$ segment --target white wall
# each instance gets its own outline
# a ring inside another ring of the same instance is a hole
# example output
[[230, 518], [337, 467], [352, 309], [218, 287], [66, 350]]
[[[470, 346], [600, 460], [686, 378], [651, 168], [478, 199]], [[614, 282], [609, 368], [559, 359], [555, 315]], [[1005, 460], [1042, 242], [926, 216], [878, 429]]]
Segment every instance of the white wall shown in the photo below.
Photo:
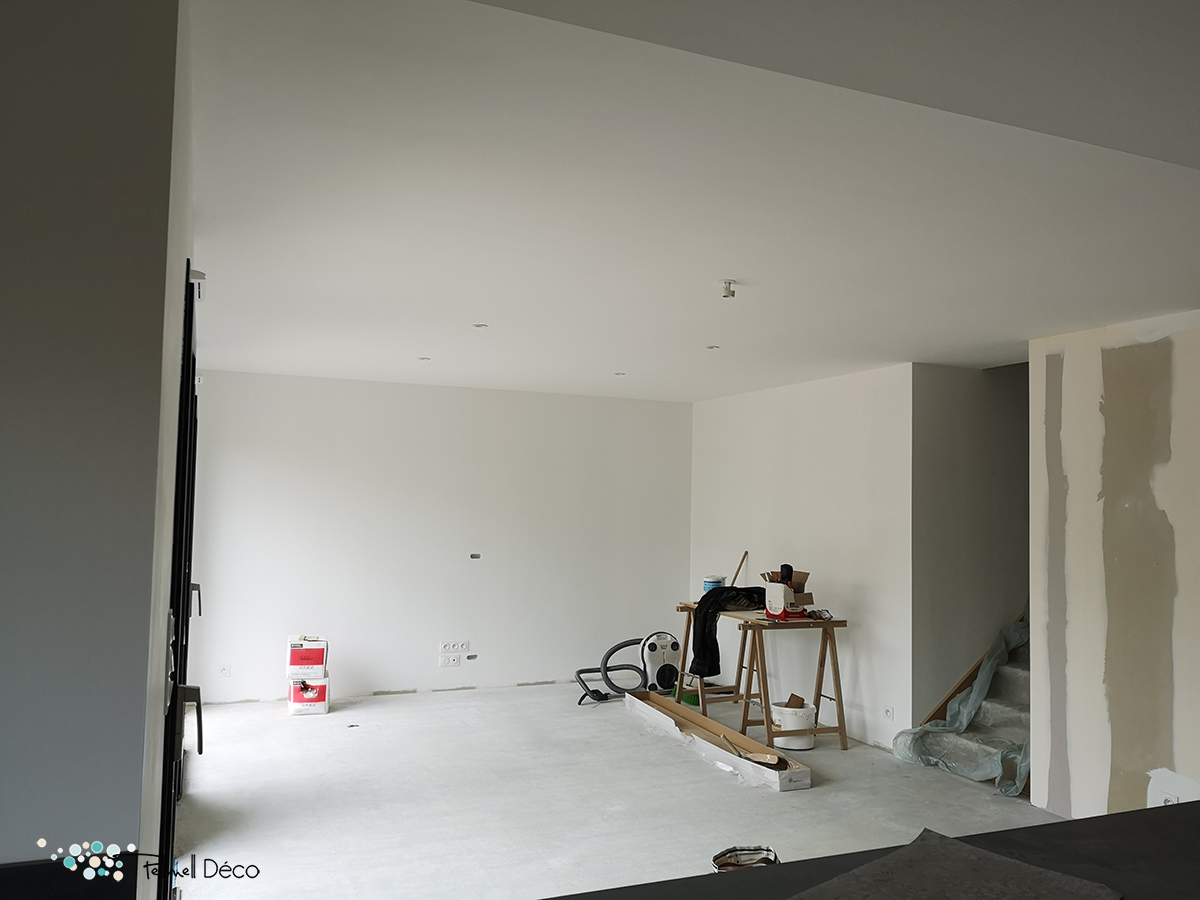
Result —
[[[1030, 454], [1031, 730], [1031, 790], [1033, 802], [1058, 814], [1080, 817], [1144, 806], [1152, 769], [1168, 768], [1195, 782], [1200, 779], [1200, 731], [1195, 714], [1200, 697], [1200, 497], [1200, 314], [1191, 313], [1035, 340], [1030, 343]], [[1106, 351], [1166, 341], [1171, 366], [1152, 375], [1106, 355]], [[1144, 448], [1122, 446], [1122, 437], [1145, 438], [1169, 428], [1169, 442], [1159, 437], [1153, 470], [1146, 463]], [[1127, 516], [1133, 516], [1132, 540], [1114, 540]], [[1116, 419], [1114, 378], [1119, 378], [1124, 421]], [[1067, 489], [1052, 500], [1051, 466]], [[1141, 627], [1153, 618], [1160, 624], [1147, 633]], [[1052, 411], [1061, 397], [1061, 417]]]
[[[731, 574], [743, 549], [751, 551], [743, 584], [759, 583], [758, 573], [785, 562], [812, 573], [809, 584], [817, 603], [850, 623], [838, 636], [849, 733], [857, 739], [889, 748], [895, 731], [911, 722], [911, 537], [912, 365], [899, 366], [698, 403], [693, 408], [691, 597], [699, 595], [705, 574]], [[819, 638], [813, 633], [770, 636], [771, 689], [784, 697], [792, 691], [811, 698]], [[729, 622], [722, 623], [722, 681], [731, 678], [736, 656], [736, 631]], [[884, 717], [887, 706], [894, 708], [894, 721]], [[822, 720], [834, 721], [824, 707]]]
[[[616, 642], [674, 624], [674, 605], [688, 597], [691, 408], [688, 404], [206, 371], [200, 388], [195, 578], [203, 585], [204, 617], [193, 620], [192, 672], [209, 702], [283, 697], [283, 644], [288, 633], [319, 633], [329, 637], [333, 697], [381, 691], [499, 685], [570, 677], [575, 668], [596, 665], [603, 651]], [[456, 669], [437, 668], [437, 643], [468, 639], [479, 658]], [[224, 664], [233, 667], [229, 678], [217, 675]]]

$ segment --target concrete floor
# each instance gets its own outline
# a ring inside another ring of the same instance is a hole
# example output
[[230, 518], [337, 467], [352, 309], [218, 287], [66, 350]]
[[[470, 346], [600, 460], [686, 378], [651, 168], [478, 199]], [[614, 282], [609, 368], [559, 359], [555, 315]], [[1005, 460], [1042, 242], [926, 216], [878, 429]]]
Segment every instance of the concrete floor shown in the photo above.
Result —
[[[184, 897], [293, 898], [297, 896], [375, 898], [540, 898], [707, 872], [711, 855], [733, 844], [770, 844], [784, 861], [908, 842], [925, 826], [952, 836], [1055, 821], [1056, 817], [980, 784], [896, 761], [885, 751], [858, 743], [840, 752], [835, 738], [819, 737], [816, 749], [794, 754], [814, 772], [812, 789], [785, 793], [747, 787], [664, 735], [652, 732], [618, 702], [577, 707], [575, 685], [545, 686], [359, 698], [337, 702], [327, 717], [288, 717], [284, 702], [205, 706], [205, 756], [189, 752], [185, 798], [180, 805], [177, 850], [182, 866], [196, 853], [199, 877], [181, 882]], [[257, 865], [261, 874], [253, 881], [202, 877], [205, 857], [220, 863]], [[715, 710], [727, 721], [737, 711], [727, 703]]]

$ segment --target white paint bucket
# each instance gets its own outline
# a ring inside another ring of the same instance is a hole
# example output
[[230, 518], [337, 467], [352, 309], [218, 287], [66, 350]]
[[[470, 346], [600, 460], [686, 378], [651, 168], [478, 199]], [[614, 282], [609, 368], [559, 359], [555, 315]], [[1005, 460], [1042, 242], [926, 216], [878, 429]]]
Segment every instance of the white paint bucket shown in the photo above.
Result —
[[705, 576], [703, 583], [703, 591], [706, 593], [715, 588], [725, 586], [725, 576], [719, 575], [713, 575], [711, 576]]
[[[771, 711], [773, 724], [779, 729], [784, 731], [814, 728], [816, 723], [815, 706], [807, 703], [801, 708], [787, 707], [784, 702], [773, 702]], [[814, 735], [775, 738], [775, 745], [781, 749], [806, 750], [814, 748]]]

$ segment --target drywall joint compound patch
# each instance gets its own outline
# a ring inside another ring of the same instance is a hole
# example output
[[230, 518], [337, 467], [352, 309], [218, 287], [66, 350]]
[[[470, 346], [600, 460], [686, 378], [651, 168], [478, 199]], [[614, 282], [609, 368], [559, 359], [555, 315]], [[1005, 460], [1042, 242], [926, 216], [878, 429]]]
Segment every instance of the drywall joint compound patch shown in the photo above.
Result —
[[1112, 746], [1108, 804], [1109, 813], [1144, 808], [1151, 770], [1174, 767], [1174, 676], [1173, 631], [1177, 584], [1174, 529], [1165, 511], [1158, 506], [1153, 489], [1154, 470], [1171, 459], [1172, 339], [1166, 338], [1153, 342], [1101, 349], [1104, 396], [1100, 405], [1105, 425], [1102, 454], [1103, 553], [1108, 619], [1104, 679], [1108, 696]]

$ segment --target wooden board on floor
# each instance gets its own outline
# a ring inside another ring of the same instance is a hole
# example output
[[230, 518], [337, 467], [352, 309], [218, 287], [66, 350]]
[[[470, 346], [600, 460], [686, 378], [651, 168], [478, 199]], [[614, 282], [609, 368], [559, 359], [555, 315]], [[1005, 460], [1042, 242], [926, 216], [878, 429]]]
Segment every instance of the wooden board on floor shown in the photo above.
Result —
[[[685, 706], [653, 692], [637, 691], [625, 694], [625, 707], [648, 722], [692, 746], [701, 756], [726, 770], [737, 772], [747, 784], [767, 786], [779, 792], [811, 788], [811, 773], [809, 768], [732, 729]], [[726, 748], [724, 740], [746, 753], [776, 754], [788, 762], [787, 769], [774, 770], [745, 759]]]

